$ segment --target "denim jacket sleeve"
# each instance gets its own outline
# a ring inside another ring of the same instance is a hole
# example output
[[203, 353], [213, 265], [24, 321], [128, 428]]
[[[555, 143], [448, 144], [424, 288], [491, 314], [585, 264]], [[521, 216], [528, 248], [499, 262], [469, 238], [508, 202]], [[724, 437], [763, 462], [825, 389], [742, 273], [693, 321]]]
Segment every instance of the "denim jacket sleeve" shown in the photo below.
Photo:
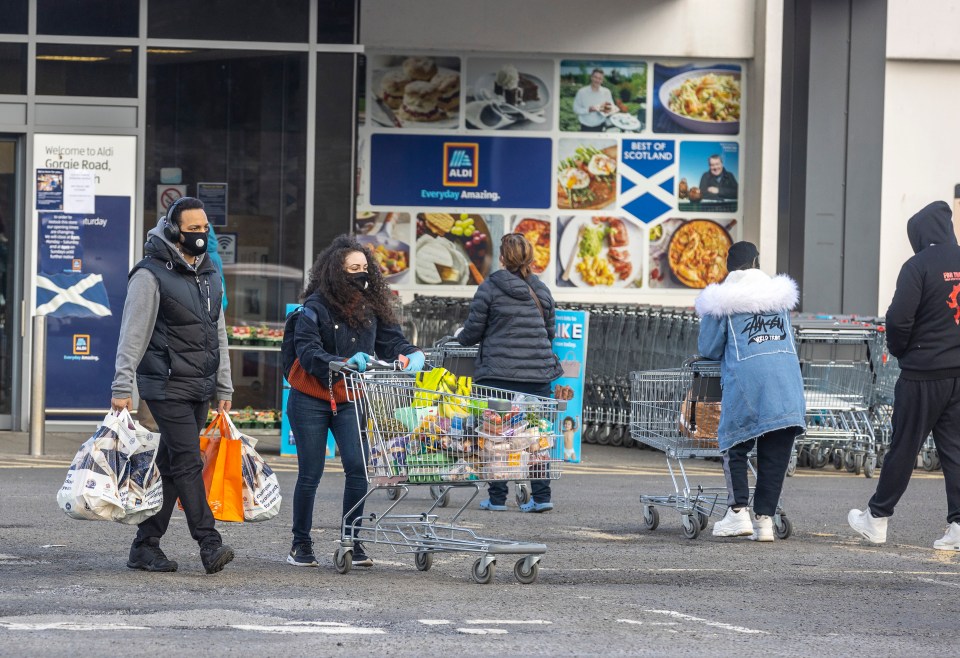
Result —
[[698, 350], [701, 356], [709, 360], [720, 361], [723, 357], [727, 340], [727, 325], [726, 318], [710, 315], [706, 315], [701, 318], [698, 340]]

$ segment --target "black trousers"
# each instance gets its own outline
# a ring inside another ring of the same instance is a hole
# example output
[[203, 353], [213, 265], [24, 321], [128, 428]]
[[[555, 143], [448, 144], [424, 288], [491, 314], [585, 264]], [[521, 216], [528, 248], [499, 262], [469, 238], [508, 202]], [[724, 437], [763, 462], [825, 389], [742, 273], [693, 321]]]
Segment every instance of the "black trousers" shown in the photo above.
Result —
[[755, 514], [770, 516], [775, 514], [780, 498], [788, 464], [792, 454], [795, 437], [800, 431], [798, 427], [790, 427], [772, 431], [734, 446], [724, 453], [723, 466], [729, 495], [728, 502], [730, 506], [745, 507], [749, 504], [748, 455], [756, 443], [757, 449], [757, 478], [754, 495], [753, 508]]
[[[543, 397], [551, 397], [550, 382], [538, 383], [494, 379], [484, 379], [476, 383], [483, 386]], [[531, 484], [531, 495], [534, 502], [543, 503], [551, 501], [551, 488], [549, 479], [532, 479]], [[507, 482], [489, 482], [488, 487], [489, 498], [492, 504], [499, 505], [505, 504], [508, 491]], [[549, 464], [545, 467], [549, 470]]]
[[889, 451], [885, 454], [876, 492], [868, 503], [871, 513], [877, 517], [888, 517], [893, 515], [895, 507], [906, 490], [913, 471], [918, 453], [926, 437], [932, 432], [943, 471], [948, 507], [947, 522], [960, 522], [960, 378], [920, 381], [908, 380], [901, 377], [896, 383], [892, 421], [892, 435]]
[[202, 462], [199, 449], [199, 435], [204, 426], [210, 402], [158, 401], [146, 401], [160, 431], [160, 438], [156, 462], [162, 476], [163, 504], [159, 512], [139, 525], [136, 541], [141, 542], [150, 538], [161, 538], [165, 533], [178, 498], [182, 504], [191, 536], [202, 547], [214, 547], [222, 543], [221, 536], [215, 528], [215, 521], [207, 500], [202, 474]]

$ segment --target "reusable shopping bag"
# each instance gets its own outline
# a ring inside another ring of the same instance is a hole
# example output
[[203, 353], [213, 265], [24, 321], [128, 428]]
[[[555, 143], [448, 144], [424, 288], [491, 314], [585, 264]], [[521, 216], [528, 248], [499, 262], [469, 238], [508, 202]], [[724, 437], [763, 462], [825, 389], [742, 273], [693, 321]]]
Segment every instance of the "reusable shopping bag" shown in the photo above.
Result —
[[694, 373], [690, 388], [687, 392], [682, 403], [678, 429], [686, 437], [696, 439], [707, 439], [705, 447], [715, 447], [721, 412], [721, 400], [722, 396], [719, 377], [710, 377]]
[[71, 518], [90, 520], [111, 520], [129, 524], [137, 524], [156, 513], [162, 505], [162, 482], [155, 461], [159, 435], [152, 433], [133, 421], [127, 410], [108, 413], [95, 433], [79, 449], [69, 469], [63, 485], [57, 495], [58, 506]]
[[208, 493], [207, 498], [216, 519], [221, 521], [256, 522], [272, 518], [279, 513], [282, 498], [277, 476], [255, 449], [257, 439], [241, 434], [227, 414], [218, 414], [201, 436], [201, 450], [204, 456], [204, 482]]
[[239, 522], [244, 521], [243, 508], [243, 486], [241, 441], [232, 437], [230, 428], [225, 421], [225, 414], [218, 414], [200, 436], [200, 449], [204, 459], [203, 479], [207, 494], [207, 500], [215, 519], [220, 521]]

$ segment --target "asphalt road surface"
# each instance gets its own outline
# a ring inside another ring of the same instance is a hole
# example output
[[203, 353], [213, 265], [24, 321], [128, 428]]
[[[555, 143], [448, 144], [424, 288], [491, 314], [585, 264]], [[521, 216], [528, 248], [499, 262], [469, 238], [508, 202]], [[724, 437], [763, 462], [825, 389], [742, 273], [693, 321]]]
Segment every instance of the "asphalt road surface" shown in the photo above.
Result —
[[[537, 582], [525, 586], [514, 580], [512, 556], [500, 556], [492, 584], [478, 585], [471, 578], [472, 554], [438, 553], [429, 572], [417, 571], [411, 554], [395, 554], [390, 547], [369, 545], [375, 567], [338, 574], [332, 562], [344, 476], [334, 461], [320, 485], [314, 532], [320, 568], [295, 568], [286, 564], [296, 462], [272, 456], [286, 500], [279, 517], [260, 524], [217, 524], [238, 556], [221, 574], [205, 575], [181, 513], [176, 513], [162, 547], [181, 567], [173, 574], [150, 574], [126, 569], [125, 560], [135, 529], [115, 523], [75, 521], [64, 517], [54, 501], [70, 458], [0, 457], [0, 656], [56, 656], [179, 655], [195, 657], [240, 654], [259, 656], [356, 655], [601, 655], [958, 655], [953, 643], [960, 606], [960, 555], [931, 549], [945, 528], [945, 500], [941, 475], [918, 471], [890, 526], [888, 544], [879, 548], [856, 539], [845, 523], [847, 509], [865, 504], [876, 482], [838, 471], [801, 469], [786, 483], [784, 505], [794, 525], [793, 537], [770, 544], [712, 537], [708, 528], [697, 540], [684, 539], [677, 512], [663, 509], [659, 530], [643, 529], [639, 493], [669, 493], [673, 488], [661, 454], [633, 449], [585, 446], [586, 464], [570, 466], [554, 487], [555, 511], [539, 515], [519, 513], [513, 501], [509, 512], [484, 512], [471, 505], [462, 518], [464, 525], [488, 536], [547, 544]], [[718, 463], [687, 461], [693, 482], [722, 486]], [[412, 512], [423, 512], [431, 502], [427, 487], [413, 487], [408, 499]], [[387, 506], [387, 497], [379, 492], [367, 509]], [[456, 491], [452, 501], [465, 500], [465, 491]]]

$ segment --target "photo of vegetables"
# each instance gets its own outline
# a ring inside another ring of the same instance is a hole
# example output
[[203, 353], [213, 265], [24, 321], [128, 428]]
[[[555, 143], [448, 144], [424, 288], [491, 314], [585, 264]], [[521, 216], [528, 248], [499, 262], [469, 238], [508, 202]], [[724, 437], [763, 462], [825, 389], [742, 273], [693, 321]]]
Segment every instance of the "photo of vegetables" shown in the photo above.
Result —
[[557, 252], [557, 285], [561, 287], [587, 287], [610, 288], [639, 287], [642, 283], [642, 264], [643, 254], [642, 227], [632, 220], [615, 216], [593, 216], [589, 217], [559, 217], [560, 234]]
[[659, 133], [738, 134], [742, 99], [741, 67], [737, 65], [719, 64], [708, 66], [689, 65], [673, 67], [656, 64], [654, 68], [653, 112], [653, 131]]
[[562, 209], [603, 209], [614, 205], [616, 200], [618, 145], [614, 140], [595, 140], [561, 139], [559, 145], [559, 161], [557, 171], [557, 206]]

